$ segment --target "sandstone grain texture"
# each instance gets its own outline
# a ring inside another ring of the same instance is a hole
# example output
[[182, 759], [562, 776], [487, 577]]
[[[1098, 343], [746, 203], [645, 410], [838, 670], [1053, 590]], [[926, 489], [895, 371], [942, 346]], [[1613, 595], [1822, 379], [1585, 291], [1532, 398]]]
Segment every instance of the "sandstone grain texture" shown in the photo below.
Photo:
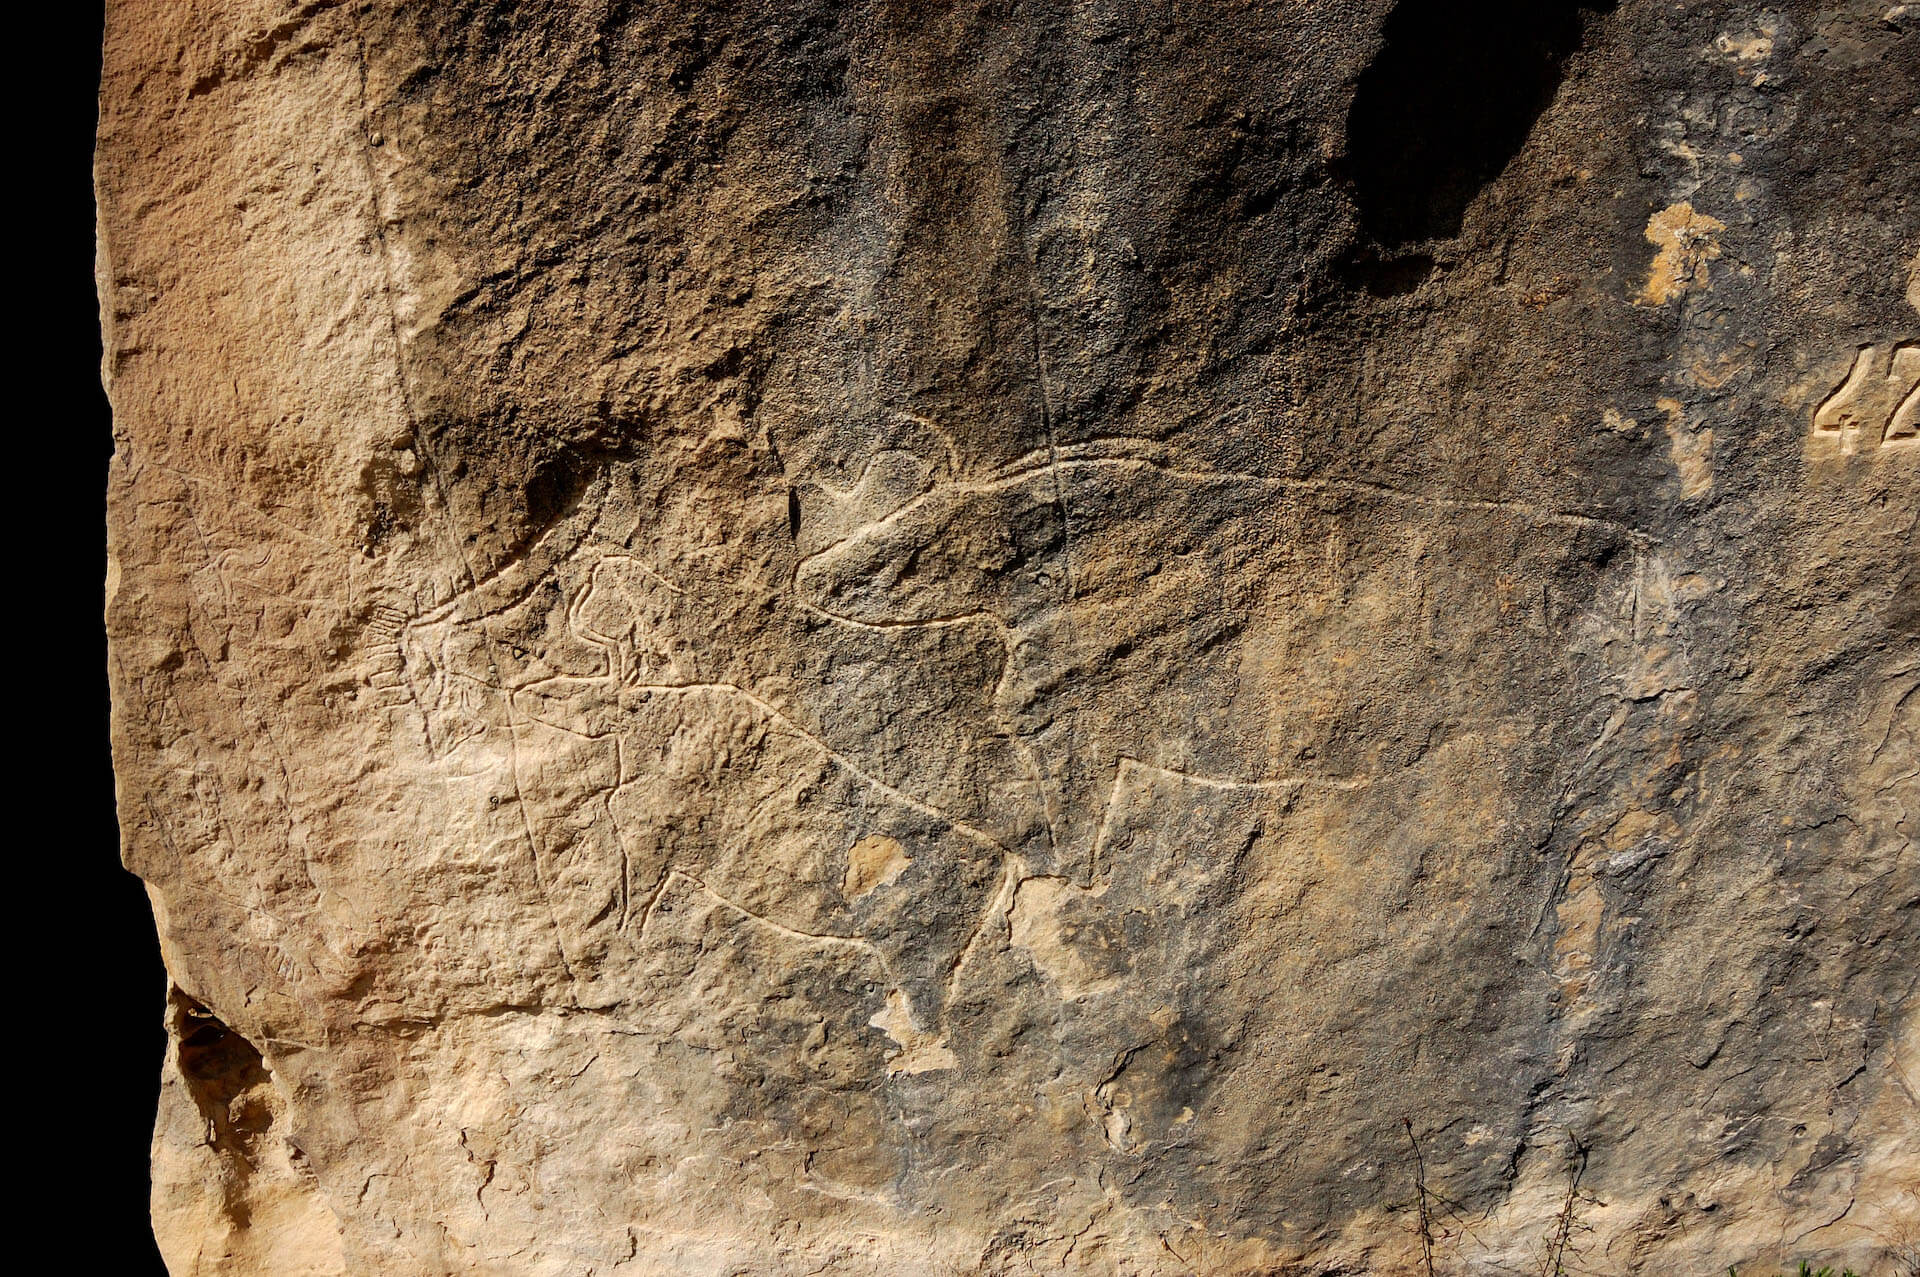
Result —
[[1721, 1273], [1808, 1261], [1911, 1277], [1920, 1240], [1920, 6], [1859, 3], [901, 0], [351, 0], [110, 3], [98, 161], [101, 293], [115, 431], [107, 601], [123, 858], [148, 883], [171, 978], [153, 1218], [175, 1274], [1004, 1274]]

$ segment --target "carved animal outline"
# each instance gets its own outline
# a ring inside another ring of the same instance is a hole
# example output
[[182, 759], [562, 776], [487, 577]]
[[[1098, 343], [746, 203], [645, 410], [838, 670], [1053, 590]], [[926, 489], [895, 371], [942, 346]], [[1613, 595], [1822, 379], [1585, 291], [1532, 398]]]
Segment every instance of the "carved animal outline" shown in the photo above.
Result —
[[[752, 688], [713, 675], [677, 634], [672, 615], [689, 591], [629, 553], [588, 551], [584, 578], [564, 610], [567, 631], [602, 656], [597, 669], [538, 678], [509, 691], [521, 759], [553, 763], [525, 785], [538, 852], [588, 900], [560, 906], [579, 949], [640, 948], [676, 898], [689, 891], [795, 945], [843, 950], [878, 971], [884, 1003], [872, 1022], [899, 1045], [888, 1066], [896, 1074], [951, 1067], [945, 1028], [947, 1005], [993, 900], [1003, 893], [1007, 847], [992, 834], [875, 775]], [[779, 856], [741, 857], [741, 849], [770, 836], [796, 838], [823, 853], [844, 836], [849, 819], [868, 820], [877, 828], [918, 828], [914, 852], [941, 885], [931, 900], [912, 893], [859, 893], [867, 899], [836, 902], [841, 878], [813, 882], [799, 864], [790, 878], [761, 874]], [[949, 915], [945, 941], [900, 926], [902, 911], [927, 923], [935, 911]], [[969, 852], [992, 872], [965, 886], [939, 867], [967, 860]], [[579, 778], [563, 794], [559, 774]]]
[[[1227, 490], [1271, 500], [1336, 495], [1442, 511], [1495, 512], [1528, 524], [1600, 530], [1626, 539], [1637, 553], [1652, 543], [1645, 533], [1611, 520], [1519, 502], [1409, 492], [1369, 481], [1220, 470], [1185, 457], [1165, 442], [1137, 437], [1106, 437], [1034, 450], [998, 468], [965, 476], [926, 464], [913, 491], [869, 482], [867, 473], [840, 500], [854, 506], [868, 489], [886, 495], [883, 502], [833, 520], [848, 531], [830, 544], [803, 555], [794, 572], [794, 590], [805, 608], [841, 624], [871, 629], [979, 623], [995, 630], [1007, 656], [993, 699], [1046, 802], [1051, 845], [1050, 870], [1090, 883], [1106, 818], [1100, 796], [1115, 793], [1131, 765], [1191, 774], [1203, 787], [1226, 789], [1299, 785], [1348, 787], [1367, 778], [1344, 775], [1274, 775], [1248, 767], [1222, 771], [1189, 765], [1162, 741], [1138, 739], [1069, 778], [1073, 731], [1052, 708], [1035, 705], [1039, 689], [1060, 686], [1063, 652], [1077, 641], [1071, 614], [1077, 599], [1070, 578], [1066, 515], [1077, 504], [1075, 543], [1099, 545], [1105, 534], [1087, 527], [1087, 511], [1109, 508], [1112, 502], [1077, 502], [1088, 484], [1117, 486], [1159, 483], [1178, 491]], [[1222, 500], [1205, 516], [1225, 526], [1241, 516], [1232, 500]], [[976, 539], [954, 530], [968, 524], [992, 529], [983, 555]], [[1153, 605], [1143, 598], [1118, 614], [1121, 625]], [[1139, 724], [1125, 722], [1110, 734], [1124, 740]], [[873, 466], [895, 453], [890, 449], [874, 454]], [[889, 472], [909, 469], [890, 461]]]

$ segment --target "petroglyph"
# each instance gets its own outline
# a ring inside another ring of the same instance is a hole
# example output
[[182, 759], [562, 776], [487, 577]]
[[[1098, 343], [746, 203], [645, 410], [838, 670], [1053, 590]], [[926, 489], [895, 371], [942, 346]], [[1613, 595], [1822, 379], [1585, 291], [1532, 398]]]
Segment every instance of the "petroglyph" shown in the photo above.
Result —
[[[641, 961], [650, 923], [671, 883], [685, 879], [730, 901], [748, 899], [755, 918], [798, 935], [824, 935], [828, 925], [859, 926], [847, 910], [918, 865], [933, 869], [988, 855], [981, 872], [945, 873], [936, 894], [955, 897], [961, 911], [950, 928], [956, 950], [995, 891], [988, 874], [1006, 848], [992, 833], [873, 774], [764, 696], [708, 673], [712, 660], [695, 637], [707, 623], [689, 589], [636, 556], [587, 545], [524, 585], [521, 599], [497, 595], [478, 619], [441, 610], [408, 626], [411, 682], [430, 737], [446, 755], [489, 734], [509, 756], [513, 787], [555, 912], [561, 946], [574, 969], [595, 971], [596, 997], [615, 997], [628, 965]], [[938, 1018], [943, 1003], [932, 987], [958, 957], [938, 943], [901, 935], [889, 921], [905, 903], [875, 913], [885, 945], [916, 950], [902, 965], [914, 993], [893, 988], [902, 999], [926, 998], [922, 1019]], [[838, 889], [808, 884], [807, 857], [863, 826]], [[741, 867], [781, 844], [802, 856], [790, 881], [740, 878]], [[493, 631], [521, 633], [532, 623], [542, 636], [505, 643]], [[579, 582], [567, 595], [552, 592], [563, 579]]]
[[[1650, 539], [1616, 521], [1513, 501], [1408, 492], [1383, 483], [1218, 470], [1193, 463], [1155, 441], [1109, 437], [1036, 450], [981, 474], [941, 481], [929, 467], [886, 453], [890, 471], [913, 476], [866, 509], [870, 517], [800, 557], [794, 569], [794, 591], [803, 608], [837, 624], [880, 633], [931, 627], [977, 626], [992, 633], [1006, 655], [991, 697], [1000, 728], [1015, 745], [1046, 816], [1046, 846], [1018, 846], [1040, 869], [1087, 883], [1097, 856], [1103, 797], [1137, 757], [1176, 757], [1192, 747], [1182, 723], [1164, 740], [1139, 734], [1155, 711], [1128, 718], [1118, 702], [1054, 694], [1041, 701], [1037, 688], [1062, 688], [1083, 649], [1119, 650], [1188, 622], [1219, 601], [1215, 583], [1169, 571], [1128, 607], [1102, 611], [1096, 624], [1081, 614], [1099, 605], [1065, 597], [1067, 580], [1099, 581], [1111, 545], [1134, 545], [1149, 566], [1177, 547], [1235, 544], [1243, 515], [1217, 504], [1221, 492], [1287, 501], [1338, 540], [1344, 502], [1363, 503], [1413, 521], [1482, 518], [1619, 539], [1638, 554]], [[1070, 503], [1108, 512], [1083, 519], [1084, 544], [1068, 546], [1056, 515], [1062, 491]], [[1710, 433], [1691, 443], [1686, 482], [1688, 496], [1704, 490]], [[1197, 658], [1205, 667], [1228, 669], [1254, 639], [1236, 635]], [[1092, 757], [1076, 740], [1126, 742]], [[1259, 763], [1248, 758], [1246, 779], [1224, 783], [1262, 784]], [[1214, 503], [1204, 517], [1191, 514], [1203, 502]]]
[[363, 631], [366, 644], [366, 683], [374, 691], [377, 704], [384, 709], [399, 709], [411, 705], [412, 699], [406, 677], [402, 635], [409, 618], [407, 610], [393, 602], [377, 601], [369, 605], [369, 613]]
[[[1885, 1268], [1920, 1150], [1898, 1048], [1914, 1036], [1913, 523], [1920, 345], [1915, 333], [1913, 17], [1860, 6], [1683, 7], [1601, 3], [1200, 6], [494, 5], [200, 1], [107, 7], [96, 180], [104, 371], [115, 409], [106, 598], [121, 855], [151, 898], [176, 1007], [154, 1137], [151, 1211], [168, 1264], [184, 1273], [1067, 1275], [1425, 1271], [1415, 1200], [1457, 1202], [1467, 1232], [1433, 1237], [1432, 1271], [1532, 1272], [1566, 1194], [1566, 1134], [1592, 1149], [1578, 1223], [1588, 1265], [1631, 1274]], [[251, 1072], [236, 1085], [193, 1040], [216, 1021]]]

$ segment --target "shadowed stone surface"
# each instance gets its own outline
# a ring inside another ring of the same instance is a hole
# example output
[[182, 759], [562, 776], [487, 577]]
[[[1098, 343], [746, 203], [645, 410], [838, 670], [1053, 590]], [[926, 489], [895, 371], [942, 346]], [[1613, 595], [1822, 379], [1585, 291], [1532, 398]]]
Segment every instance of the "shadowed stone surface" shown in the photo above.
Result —
[[1901, 4], [1146, 3], [185, 1], [110, 5], [98, 171], [106, 373], [116, 414], [107, 599], [124, 858], [148, 882], [173, 984], [153, 1191], [157, 1233], [176, 1274], [1086, 1274], [1711, 1273], [1811, 1261], [1894, 1275], [1920, 1272], [1920, 550], [1920, 7]]

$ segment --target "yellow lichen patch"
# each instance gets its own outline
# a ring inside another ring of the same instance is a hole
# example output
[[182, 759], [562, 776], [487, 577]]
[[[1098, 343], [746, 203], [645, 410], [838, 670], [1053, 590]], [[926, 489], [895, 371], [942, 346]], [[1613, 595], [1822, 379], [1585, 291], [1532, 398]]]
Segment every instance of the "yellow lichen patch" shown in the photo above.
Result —
[[848, 900], [858, 899], [879, 887], [891, 884], [912, 863], [899, 842], [887, 836], [873, 835], [859, 841], [850, 849], [843, 885], [843, 893]]
[[1664, 305], [1693, 288], [1707, 286], [1707, 263], [1721, 254], [1715, 236], [1726, 227], [1720, 220], [1694, 210], [1690, 203], [1681, 202], [1660, 210], [1651, 217], [1644, 233], [1646, 240], [1657, 248], [1647, 283], [1635, 301], [1638, 305]]
[[909, 1005], [903, 993], [896, 989], [889, 993], [885, 1009], [871, 1018], [868, 1023], [883, 1032], [901, 1048], [887, 1060], [889, 1075], [901, 1075], [953, 1069], [958, 1063], [943, 1037], [918, 1028], [914, 1023]]

